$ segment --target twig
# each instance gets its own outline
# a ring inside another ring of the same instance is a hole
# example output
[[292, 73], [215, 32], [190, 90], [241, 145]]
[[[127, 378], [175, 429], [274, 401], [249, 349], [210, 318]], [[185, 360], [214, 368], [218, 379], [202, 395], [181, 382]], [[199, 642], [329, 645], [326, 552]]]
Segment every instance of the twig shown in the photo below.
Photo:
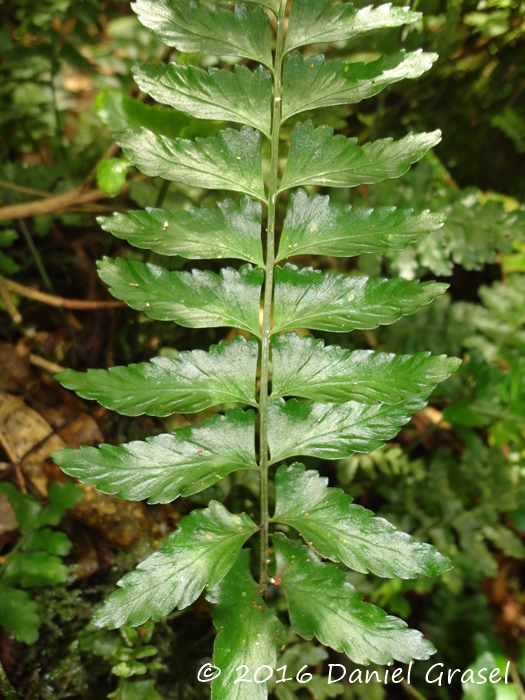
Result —
[[40, 255], [36, 247], [29, 231], [24, 220], [19, 218], [19, 224], [24, 238], [42, 279], [43, 283], [47, 287], [49, 291], [54, 292], [53, 286]]
[[525, 691], [515, 663], [514, 661], [510, 661], [510, 674], [514, 683], [515, 683], [519, 700], [525, 700]]
[[416, 447], [417, 447], [426, 440], [426, 438], [433, 434], [434, 432], [442, 427], [443, 420], [432, 424], [410, 443], [406, 451], [408, 455], [413, 452]]
[[0, 431], [0, 444], [4, 450], [14, 469], [18, 484], [20, 489], [22, 493], [26, 493], [26, 489], [23, 475], [21, 469], [19, 461], [16, 456], [13, 452], [8, 442], [5, 438], [1, 430]]
[[171, 184], [172, 184], [170, 180], [164, 180], [159, 191], [155, 205], [155, 208], [162, 208], [165, 199]]
[[[0, 221], [11, 219], [21, 219], [43, 214], [48, 214], [55, 213], [76, 205], [97, 201], [109, 197], [106, 193], [99, 189], [89, 190], [85, 193], [80, 186], [67, 193], [40, 200], [36, 200], [19, 204], [0, 207]], [[127, 187], [125, 185], [121, 192], [125, 191]]]
[[0, 187], [17, 191], [24, 193], [31, 194], [38, 197], [47, 198], [52, 198], [54, 195], [48, 192], [46, 192], [8, 182], [6, 181], [0, 180]]
[[30, 363], [34, 365], [43, 369], [53, 375], [57, 374], [61, 372], [65, 371], [65, 368], [53, 362], [48, 361], [38, 355], [30, 353], [29, 358]]
[[403, 689], [416, 700], [427, 700], [423, 694], [410, 684], [404, 679], [401, 681]]
[[24, 479], [20, 466], [20, 460], [16, 454], [13, 451], [10, 444], [4, 436], [3, 429], [5, 422], [11, 413], [23, 405], [23, 398], [18, 396], [9, 397], [0, 410], [0, 444], [3, 448], [11, 464], [14, 468], [18, 483], [21, 491], [25, 493], [26, 491]]
[[0, 295], [4, 303], [5, 308], [11, 317], [15, 324], [21, 323], [23, 319], [21, 315], [18, 310], [14, 304], [8, 287], [5, 283], [4, 279], [0, 277]]
[[0, 277], [0, 285], [3, 284], [6, 288], [23, 296], [49, 305], [58, 308], [78, 310], [90, 310], [108, 308], [117, 308], [124, 307], [126, 304], [122, 301], [71, 300], [45, 293], [39, 291], [25, 286], [1, 276]]

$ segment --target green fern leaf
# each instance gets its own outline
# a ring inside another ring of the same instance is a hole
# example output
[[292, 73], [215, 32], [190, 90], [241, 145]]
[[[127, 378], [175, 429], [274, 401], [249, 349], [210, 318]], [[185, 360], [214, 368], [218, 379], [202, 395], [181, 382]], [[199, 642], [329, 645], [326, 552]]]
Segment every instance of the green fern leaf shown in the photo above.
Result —
[[[316, 185], [336, 187], [353, 187], [363, 184], [373, 184], [389, 178], [396, 178], [406, 173], [411, 165], [421, 159], [429, 149], [441, 141], [441, 131], [417, 135], [409, 134], [399, 141], [394, 141], [390, 138], [380, 140], [360, 146], [355, 138], [347, 138], [341, 135], [334, 136], [333, 128], [325, 125], [315, 128], [313, 122], [309, 120], [303, 124], [298, 122], [293, 129], [288, 161], [283, 176], [280, 192], [297, 186]], [[128, 158], [132, 159], [128, 152], [124, 149]]]
[[336, 403], [351, 400], [367, 404], [382, 402], [390, 404], [426, 400], [437, 384], [445, 380], [461, 364], [460, 360], [443, 356], [431, 357], [429, 353], [418, 353], [414, 355], [396, 355], [363, 350], [351, 351], [335, 346], [326, 347], [322, 340], [316, 340], [311, 336], [301, 337], [294, 333], [287, 333], [274, 339], [272, 346], [272, 397], [298, 396], [318, 401]]
[[325, 61], [323, 55], [303, 56], [296, 51], [285, 61], [283, 80], [284, 87], [282, 121], [303, 111], [343, 104], [356, 104], [364, 99], [375, 95], [389, 85], [404, 79], [417, 78], [430, 69], [437, 58], [437, 54], [423, 53], [421, 50], [409, 53], [401, 51], [367, 63], [349, 63], [344, 60], [335, 60]]
[[218, 631], [214, 647], [214, 663], [221, 671], [221, 675], [212, 682], [212, 697], [216, 700], [265, 700], [267, 696], [267, 685], [264, 681], [248, 684], [234, 682], [239, 676], [238, 667], [243, 664], [254, 673], [262, 667], [259, 680], [275, 666], [277, 661], [277, 652], [285, 642], [285, 629], [263, 601], [259, 589], [250, 572], [249, 565], [249, 550], [245, 549], [240, 552], [235, 564], [219, 585], [208, 593], [207, 599], [216, 604], [213, 614], [214, 625]]
[[234, 122], [251, 126], [270, 137], [271, 130], [272, 77], [268, 71], [260, 67], [252, 73], [247, 67], [236, 65], [233, 72], [225, 70], [212, 69], [208, 71], [192, 66], [172, 64], [146, 64], [134, 69], [134, 77], [141, 90], [150, 95], [157, 101], [198, 118]]
[[239, 409], [232, 409], [223, 416], [218, 414], [203, 422], [201, 426], [181, 428], [170, 434], [165, 434], [120, 446], [103, 445], [98, 448], [84, 447], [77, 449], [65, 448], [53, 454], [54, 460], [66, 474], [77, 478], [84, 483], [95, 485], [100, 491], [130, 500], [142, 500], [148, 498], [150, 503], [168, 503], [181, 496], [188, 496], [206, 489], [231, 472], [247, 469], [257, 469], [254, 446], [255, 432], [255, 419], [253, 411], [244, 412]]
[[211, 587], [220, 582], [232, 567], [244, 542], [256, 531], [257, 527], [247, 515], [232, 515], [219, 502], [211, 501], [208, 508], [194, 511], [180, 521], [179, 529], [166, 540], [159, 551], [141, 563], [135, 571], [128, 574], [119, 582], [121, 589], [113, 592], [93, 619], [94, 625], [114, 628], [124, 625], [137, 626], [150, 619], [156, 620], [169, 613], [176, 607], [183, 609], [195, 601], [206, 587]]
[[175, 413], [192, 413], [204, 410], [226, 402], [237, 402], [257, 406], [255, 395], [255, 379], [258, 355], [257, 341], [237, 337], [229, 344], [222, 342], [205, 352], [199, 350], [181, 352], [177, 359], [155, 358], [152, 362], [112, 368], [108, 370], [91, 369], [84, 373], [68, 370], [55, 376], [65, 388], [74, 390], [82, 398], [95, 400], [103, 405], [124, 415], [135, 416], [146, 414], [156, 416], [165, 416]]
[[350, 257], [365, 253], [403, 250], [410, 244], [421, 240], [431, 232], [443, 227], [444, 216], [426, 211], [417, 214], [411, 209], [397, 209], [393, 207], [382, 207], [377, 209], [359, 208], [349, 205], [331, 204], [328, 196], [315, 195], [310, 197], [301, 189], [291, 194], [281, 237], [278, 254], [276, 260], [280, 261], [292, 256], [308, 254], [329, 255], [337, 257]]
[[269, 404], [268, 417], [271, 463], [276, 463], [289, 457], [301, 455], [318, 457], [326, 459], [341, 459], [349, 456], [355, 452], [371, 452], [383, 446], [386, 441], [396, 436], [401, 426], [409, 421], [412, 414], [424, 406], [424, 402], [415, 402], [408, 404], [377, 404], [370, 406], [352, 401], [341, 404], [302, 403], [294, 399], [287, 401], [277, 399]]
[[332, 43], [347, 40], [361, 32], [388, 27], [395, 27], [412, 23], [421, 17], [420, 13], [413, 12], [407, 7], [394, 7], [389, 3], [377, 7], [369, 6], [357, 8], [348, 2], [332, 2], [328, 0], [293, 0], [290, 13], [288, 31], [285, 48], [289, 51], [300, 46], [317, 43]]
[[383, 519], [374, 517], [372, 512], [352, 503], [352, 499], [341, 490], [328, 487], [328, 479], [320, 477], [317, 471], [306, 470], [302, 464], [279, 467], [276, 476], [276, 507], [273, 521], [290, 525], [299, 531], [303, 538], [318, 554], [335, 562], [342, 562], [352, 569], [365, 573], [371, 572], [382, 577], [400, 577], [406, 579], [414, 578], [419, 574], [434, 576], [451, 568], [451, 562], [430, 545], [418, 542]]
[[192, 208], [188, 211], [179, 209], [168, 211], [150, 208], [146, 211], [133, 211], [126, 214], [116, 213], [111, 217], [99, 217], [98, 222], [103, 229], [139, 248], [150, 249], [162, 255], [179, 256], [191, 259], [234, 258], [241, 259], [263, 267], [263, 257], [261, 239], [261, 224], [262, 212], [260, 204], [243, 195], [237, 203], [227, 200], [218, 203], [215, 209], [204, 207]]
[[10, 632], [14, 633], [15, 637], [18, 642], [25, 643], [29, 645], [34, 644], [37, 640], [39, 636], [39, 629], [42, 622], [39, 613], [39, 606], [32, 600], [28, 592], [13, 588], [0, 582], [0, 625]]
[[293, 628], [303, 638], [309, 640], [315, 636], [322, 643], [346, 654], [355, 662], [361, 664], [377, 663], [387, 664], [397, 660], [407, 664], [414, 659], [426, 659], [435, 652], [431, 643], [422, 637], [421, 633], [411, 629], [400, 619], [387, 615], [383, 610], [363, 601], [357, 590], [345, 580], [345, 574], [334, 564], [322, 563], [320, 559], [309, 547], [288, 539], [282, 533], [273, 536], [276, 551], [277, 563], [277, 579], [286, 594]]
[[266, 202], [262, 171], [261, 134], [249, 127], [243, 127], [240, 132], [232, 129], [221, 131], [218, 137], [198, 138], [194, 141], [179, 139], [173, 140], [161, 135], [157, 135], [145, 128], [136, 131], [128, 130], [117, 135], [117, 141], [130, 161], [134, 163], [141, 171], [150, 176], [159, 176], [169, 180], [181, 181], [191, 186], [206, 188], [240, 191]]
[[107, 283], [113, 296], [124, 301], [132, 308], [143, 311], [152, 318], [159, 320], [170, 320], [187, 327], [195, 328], [227, 326], [244, 329], [259, 337], [259, 308], [261, 288], [264, 277], [262, 270], [246, 265], [237, 271], [227, 267], [218, 275], [210, 271], [170, 272], [154, 265], [120, 259], [104, 258], [98, 265], [100, 278]]
[[346, 332], [356, 329], [369, 329], [394, 322], [404, 315], [414, 313], [446, 290], [448, 285], [439, 283], [411, 281], [398, 278], [390, 279], [370, 278], [327, 273], [309, 268], [300, 269], [287, 263], [283, 268], [276, 268], [274, 324], [273, 333], [300, 328], [316, 329], [337, 332]]
[[[300, 55], [296, 47], [347, 41], [359, 32], [403, 25], [420, 19], [419, 13], [390, 5], [356, 8], [347, 2], [324, 0], [254, 0], [255, 8], [203, 0], [137, 0], [133, 6], [140, 20], [160, 40], [184, 53], [211, 55], [200, 65], [215, 66], [223, 55], [261, 64], [253, 69], [229, 59], [210, 69], [179, 63], [141, 66], [134, 71], [139, 88], [176, 111], [168, 124], [169, 111], [120, 100], [104, 101], [113, 124], [132, 127], [117, 136], [126, 158], [146, 174], [200, 188], [237, 192], [242, 196], [207, 207], [168, 211], [153, 209], [101, 218], [102, 227], [142, 249], [193, 260], [230, 258], [246, 262], [243, 267], [171, 272], [144, 262], [104, 259], [99, 272], [115, 297], [151, 317], [191, 328], [238, 328], [254, 337], [212, 347], [210, 352], [183, 352], [175, 361], [160, 357], [141, 365], [58, 375], [63, 385], [124, 414], [162, 416], [242, 405], [186, 428], [130, 444], [60, 451], [55, 458], [67, 473], [119, 497], [163, 503], [204, 490], [233, 471], [257, 469], [260, 488], [260, 526], [245, 515], [235, 516], [217, 502], [184, 518], [159, 551], [124, 578], [95, 619], [100, 626], [137, 625], [191, 604], [207, 588], [218, 632], [214, 660], [222, 671], [212, 684], [212, 700], [264, 700], [269, 693], [265, 681], [236, 682], [239, 670], [273, 669], [283, 637], [281, 625], [262, 601], [269, 582], [269, 533], [275, 522], [298, 530], [313, 549], [276, 534], [277, 573], [273, 581], [286, 592], [294, 631], [308, 639], [314, 637], [364, 664], [428, 658], [434, 649], [420, 634], [366, 602], [346, 581], [343, 565], [384, 576], [436, 575], [450, 563], [430, 546], [421, 544], [352, 502], [343, 492], [327, 487], [327, 480], [297, 464], [277, 470], [277, 502], [275, 518], [269, 516], [270, 467], [295, 455], [331, 460], [378, 449], [422, 408], [434, 387], [455, 369], [458, 360], [427, 355], [401, 356], [324, 346], [323, 341], [283, 331], [307, 329], [342, 333], [390, 324], [430, 303], [448, 285], [399, 279], [377, 279], [277, 264], [293, 256], [319, 255], [343, 257], [403, 250], [444, 225], [442, 216], [406, 208], [356, 209], [303, 189], [290, 193], [284, 227], [280, 219], [285, 191], [299, 187], [354, 187], [399, 177], [440, 141], [440, 131], [360, 144], [310, 121], [294, 124], [290, 140], [284, 121], [305, 111], [360, 102], [399, 80], [416, 78], [430, 68], [436, 56], [419, 51], [394, 53], [364, 64]], [[260, 577], [258, 586], [251, 577], [246, 539], [260, 534]], [[219, 121], [242, 125], [212, 136]], [[338, 564], [323, 564], [314, 550]], [[190, 142], [196, 122], [203, 131]], [[277, 231], [282, 231], [279, 252], [275, 254]]]
[[211, 8], [203, 2], [196, 0], [136, 0], [132, 6], [142, 24], [152, 30], [154, 35], [163, 43], [186, 53], [200, 53], [216, 55], [230, 55], [248, 58], [272, 67], [272, 58], [270, 40], [270, 25], [268, 17], [260, 6], [251, 11], [244, 5], [235, 6], [234, 12], [225, 9]]

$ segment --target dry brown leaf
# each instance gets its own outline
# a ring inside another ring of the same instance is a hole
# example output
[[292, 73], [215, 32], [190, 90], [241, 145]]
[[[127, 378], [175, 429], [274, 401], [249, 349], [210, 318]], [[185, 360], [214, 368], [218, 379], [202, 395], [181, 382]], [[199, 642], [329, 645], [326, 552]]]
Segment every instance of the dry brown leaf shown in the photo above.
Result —
[[0, 494], [0, 536], [6, 532], [10, 532], [18, 529], [18, 525], [15, 516], [14, 511], [7, 498], [4, 494]]

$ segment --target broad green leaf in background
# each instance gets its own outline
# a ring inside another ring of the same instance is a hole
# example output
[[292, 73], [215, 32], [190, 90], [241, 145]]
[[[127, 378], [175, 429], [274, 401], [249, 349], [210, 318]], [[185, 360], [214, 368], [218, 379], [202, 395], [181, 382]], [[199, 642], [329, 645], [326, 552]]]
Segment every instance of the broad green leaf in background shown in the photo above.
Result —
[[277, 652], [285, 642], [285, 629], [278, 619], [266, 605], [251, 574], [249, 566], [250, 550], [244, 549], [240, 553], [236, 562], [221, 582], [207, 594], [207, 598], [216, 605], [213, 612], [213, 621], [218, 632], [214, 647], [214, 665], [221, 669], [221, 675], [212, 683], [212, 692], [214, 700], [267, 700], [267, 684], [253, 681], [249, 684], [233, 682], [239, 677], [238, 667], [244, 663], [250, 670], [251, 676], [261, 667], [258, 678], [264, 678], [277, 663]]
[[355, 104], [382, 91], [385, 87], [400, 80], [417, 78], [430, 69], [437, 58], [436, 54], [424, 53], [420, 50], [408, 53], [401, 51], [367, 63], [349, 63], [344, 60], [325, 60], [323, 55], [303, 56], [298, 52], [294, 52], [285, 62], [283, 80], [284, 87], [282, 121], [294, 115], [307, 110], [343, 104]]
[[100, 278], [109, 285], [111, 294], [118, 299], [122, 299], [132, 308], [143, 311], [152, 318], [159, 320], [174, 321], [180, 325], [193, 328], [216, 327], [231, 327], [240, 328], [259, 336], [259, 312], [261, 288], [264, 277], [262, 269], [244, 265], [239, 271], [224, 267], [219, 274], [209, 271], [194, 270], [190, 272], [169, 272], [164, 268], [135, 261], [120, 259], [103, 258], [98, 264]]
[[[406, 173], [411, 165], [421, 159], [429, 149], [441, 141], [441, 131], [419, 134], [409, 134], [397, 142], [390, 138], [378, 140], [359, 147], [356, 138], [347, 138], [342, 135], [335, 135], [331, 127], [324, 125], [314, 128], [314, 123], [310, 120], [304, 123], [298, 122], [293, 129], [288, 161], [283, 176], [280, 191], [298, 186], [315, 185], [338, 187], [353, 187], [363, 184], [373, 184], [389, 178], [397, 178]], [[132, 159], [125, 148], [126, 156]]]
[[137, 626], [149, 619], [156, 620], [169, 613], [176, 607], [185, 608], [197, 599], [205, 587], [212, 587], [221, 581], [233, 565], [243, 544], [258, 528], [247, 515], [233, 515], [220, 503], [211, 500], [208, 508], [194, 511], [180, 521], [178, 530], [165, 541], [160, 550], [141, 563], [134, 572], [128, 574], [118, 583], [122, 588], [110, 595], [102, 608], [98, 610], [93, 621], [97, 626], [118, 627], [124, 625]]
[[13, 229], [5, 229], [0, 230], [0, 273], [9, 276], [14, 275], [20, 271], [20, 267], [13, 258], [5, 254], [1, 249], [10, 247], [18, 237], [17, 231]]
[[16, 263], [14, 259], [8, 255], [6, 255], [0, 248], [0, 274], [8, 276], [14, 276], [20, 271], [21, 267]]
[[29, 494], [21, 492], [8, 482], [0, 483], [0, 494], [6, 495], [13, 510], [18, 524], [22, 532], [51, 525], [57, 525], [67, 510], [75, 505], [83, 496], [83, 490], [70, 481], [62, 483], [54, 483], [50, 485], [48, 492], [49, 503], [43, 508], [34, 497]]
[[162, 698], [155, 689], [155, 680], [151, 679], [146, 680], [134, 681], [125, 681], [120, 683], [116, 691], [109, 696], [114, 700], [162, 700]]
[[370, 406], [352, 401], [347, 403], [339, 404], [302, 403], [293, 398], [286, 403], [282, 398], [269, 403], [268, 417], [269, 429], [269, 441], [272, 463], [297, 455], [306, 455], [329, 459], [341, 459], [349, 456], [355, 452], [370, 452], [383, 446], [386, 441], [396, 436], [401, 426], [407, 423], [413, 413], [424, 406], [424, 402], [413, 402], [409, 404], [378, 404]]
[[112, 132], [118, 132], [128, 129], [138, 129], [145, 127], [157, 135], [163, 135], [171, 139], [179, 137], [192, 122], [186, 115], [179, 112], [145, 104], [141, 101], [119, 92], [112, 90], [105, 90], [98, 94], [95, 103], [95, 110], [97, 115]]
[[[62, 38], [59, 44], [58, 54], [62, 60], [69, 64], [73, 68], [78, 71], [94, 73], [94, 66], [77, 48], [73, 43]], [[60, 11], [60, 2], [55, 5], [47, 6], [54, 12]]]
[[44, 551], [16, 552], [16, 556], [10, 557], [6, 564], [1, 581], [8, 586], [37, 587], [57, 584], [66, 581], [69, 573], [69, 569], [62, 562], [60, 558], [49, 554]]
[[97, 183], [99, 188], [112, 197], [118, 195], [121, 189], [126, 184], [126, 175], [131, 163], [125, 159], [117, 158], [108, 158], [100, 161], [97, 167]]
[[49, 502], [39, 515], [36, 523], [37, 527], [51, 526], [58, 525], [63, 516], [69, 508], [73, 508], [84, 496], [84, 490], [69, 480], [62, 483], [54, 483], [49, 486], [48, 493]]
[[41, 622], [38, 605], [32, 601], [29, 593], [18, 589], [12, 588], [0, 582], [0, 625], [10, 632], [14, 633], [16, 640], [30, 645], [35, 643], [38, 639]]
[[402, 250], [412, 243], [420, 240], [430, 233], [442, 227], [444, 218], [442, 214], [434, 214], [427, 211], [418, 213], [410, 209], [398, 209], [394, 207], [383, 207], [375, 209], [355, 207], [335, 203], [331, 204], [328, 196], [313, 195], [309, 197], [305, 191], [301, 189], [291, 194], [281, 237], [277, 261], [296, 255], [312, 254], [329, 255], [337, 257], [350, 257], [365, 253]]
[[426, 400], [437, 384], [445, 380], [461, 363], [460, 359], [435, 356], [423, 352], [412, 355], [397, 356], [387, 353], [361, 350], [351, 351], [335, 346], [325, 346], [323, 340], [315, 340], [312, 336], [301, 337], [295, 333], [286, 333], [275, 338], [272, 345], [272, 397], [287, 396], [298, 396], [322, 402], [345, 402], [350, 399], [367, 404], [380, 402], [395, 404], [403, 401]]
[[44, 551], [51, 555], [62, 556], [67, 556], [72, 548], [72, 544], [64, 532], [51, 530], [50, 528], [41, 528], [29, 533], [23, 547], [23, 551]]
[[420, 13], [412, 12], [409, 7], [392, 7], [391, 3], [374, 7], [370, 5], [362, 8], [356, 8], [349, 2], [334, 3], [329, 0], [294, 0], [291, 7], [286, 45], [287, 51], [300, 46], [316, 43], [332, 43], [347, 40], [361, 32], [380, 28], [400, 26], [414, 22], [421, 17]]
[[275, 288], [274, 333], [300, 328], [316, 329], [337, 332], [346, 332], [356, 329], [369, 329], [394, 322], [404, 315], [412, 314], [447, 290], [449, 285], [431, 282], [420, 283], [399, 278], [383, 279], [327, 273], [309, 268], [300, 269], [287, 263], [283, 268], [277, 267], [275, 273], [276, 284]]
[[[466, 669], [465, 681], [461, 683], [463, 692], [461, 700], [517, 700], [520, 695], [516, 687], [513, 683], [481, 682], [482, 678], [488, 679], [490, 674], [493, 669], [499, 669], [500, 673], [498, 680], [502, 680], [505, 676], [507, 659], [503, 652], [497, 649], [484, 649], [477, 656], [474, 662]], [[472, 670], [472, 682], [465, 682], [470, 675], [466, 671]]]
[[231, 472], [244, 469], [257, 469], [254, 447], [255, 441], [255, 417], [253, 411], [244, 412], [240, 409], [231, 409], [224, 416], [217, 414], [206, 420], [199, 427], [187, 427], [176, 430], [171, 434], [165, 434], [118, 446], [102, 444], [99, 448], [85, 447], [78, 449], [64, 448], [52, 456], [65, 473], [78, 478], [82, 483], [93, 484], [101, 491], [129, 500], [142, 500], [148, 498], [150, 503], [168, 503], [181, 496], [188, 496], [203, 490]]
[[0, 248], [4, 248], [9, 247], [20, 237], [18, 233], [15, 229], [8, 228], [0, 230]]
[[243, 337], [235, 337], [230, 344], [223, 341], [206, 352], [199, 350], [181, 352], [178, 358], [154, 358], [151, 362], [107, 369], [89, 369], [86, 373], [69, 370], [56, 375], [57, 380], [66, 388], [74, 390], [83, 398], [96, 400], [103, 405], [124, 415], [137, 416], [145, 413], [149, 415], [166, 416], [176, 412], [183, 413], [192, 413], [204, 410], [225, 402], [238, 402], [256, 406], [255, 381], [259, 346], [255, 340], [246, 341]]
[[4, 482], [0, 484], [0, 494], [5, 495], [14, 511], [16, 520], [22, 532], [34, 527], [42, 510], [42, 508], [36, 499], [29, 494], [20, 492], [12, 483]]
[[269, 18], [260, 6], [251, 11], [244, 5], [236, 5], [233, 12], [228, 9], [212, 8], [199, 0], [158, 0], [154, 3], [144, 0], [137, 0], [132, 5], [142, 24], [152, 30], [154, 35], [163, 43], [186, 53], [202, 53], [222, 56], [229, 55], [245, 57], [272, 67], [272, 61]]
[[221, 131], [217, 137], [198, 138], [194, 141], [182, 139], [170, 139], [162, 135], [158, 136], [148, 129], [128, 130], [117, 134], [117, 140], [127, 158], [133, 162], [141, 171], [150, 176], [159, 176], [171, 181], [181, 181], [191, 186], [212, 189], [234, 190], [254, 196], [262, 201], [266, 201], [262, 170], [261, 134], [250, 127], [245, 126], [239, 131], [228, 129]]
[[166, 211], [159, 209], [133, 211], [126, 214], [116, 213], [111, 217], [99, 217], [98, 221], [103, 229], [139, 248], [150, 249], [162, 255], [177, 255], [191, 259], [234, 258], [242, 259], [260, 266], [264, 265], [261, 240], [261, 230], [262, 210], [260, 204], [243, 194], [237, 203], [227, 200], [218, 203], [214, 209], [206, 207], [192, 208], [188, 211], [180, 209]]
[[373, 512], [351, 503], [352, 499], [340, 489], [328, 487], [328, 478], [320, 477], [317, 471], [306, 470], [302, 464], [294, 464], [290, 466], [282, 465], [276, 473], [276, 507], [273, 521], [290, 525], [299, 531], [303, 538], [318, 554], [335, 562], [342, 562], [352, 569], [365, 573], [371, 572], [382, 577], [399, 577], [405, 579], [415, 578], [419, 574], [434, 576], [452, 567], [450, 560], [442, 556], [435, 547], [415, 540], [407, 534], [398, 530], [386, 520], [374, 517]]
[[336, 650], [345, 652], [354, 662], [365, 665], [370, 663], [387, 664], [397, 660], [407, 664], [414, 659], [427, 659], [435, 652], [432, 644], [422, 637], [420, 632], [409, 629], [402, 620], [388, 615], [381, 609], [363, 601], [358, 591], [345, 580], [345, 574], [334, 564], [321, 562], [320, 558], [308, 547], [279, 533], [273, 536], [276, 551], [277, 565], [276, 580], [286, 593], [293, 629], [303, 638], [309, 640], [315, 636], [320, 642]]
[[134, 68], [134, 77], [141, 90], [147, 93], [161, 103], [166, 104], [200, 119], [207, 119], [236, 122], [254, 127], [269, 137], [271, 130], [272, 85], [271, 74], [261, 66], [252, 73], [248, 68], [237, 64], [233, 71], [214, 69], [204, 70], [198, 67], [172, 64], [147, 64]]
[[18, 239], [18, 234], [16, 230], [12, 229], [4, 229], [0, 231], [0, 248], [10, 247], [14, 242], [14, 241]]

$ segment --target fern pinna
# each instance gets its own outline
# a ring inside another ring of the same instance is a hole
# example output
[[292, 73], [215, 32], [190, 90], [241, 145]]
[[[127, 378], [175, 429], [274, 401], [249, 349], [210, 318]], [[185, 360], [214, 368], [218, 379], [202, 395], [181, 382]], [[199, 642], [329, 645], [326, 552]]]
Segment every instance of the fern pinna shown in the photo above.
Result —
[[[387, 577], [434, 576], [451, 565], [434, 547], [420, 543], [351, 501], [341, 490], [327, 486], [327, 479], [292, 460], [299, 455], [334, 460], [380, 448], [422, 407], [433, 388], [457, 367], [456, 359], [420, 355], [400, 356], [328, 346], [296, 329], [345, 333], [391, 323], [431, 302], [447, 285], [401, 279], [377, 279], [299, 267], [286, 259], [300, 254], [351, 257], [364, 252], [399, 251], [443, 225], [440, 214], [388, 208], [374, 210], [333, 203], [314, 188], [354, 187], [401, 176], [441, 139], [438, 131], [363, 144], [296, 116], [316, 109], [359, 102], [398, 80], [417, 77], [431, 67], [435, 55], [401, 52], [366, 64], [327, 59], [305, 47], [348, 40], [359, 32], [414, 23], [420, 14], [391, 4], [357, 9], [348, 3], [323, 0], [255, 0], [253, 8], [192, 0], [138, 0], [132, 5], [141, 22], [162, 42], [185, 53], [241, 57], [250, 66], [211, 70], [175, 63], [136, 67], [136, 84], [157, 101], [199, 119], [231, 122], [242, 125], [201, 139], [172, 138], [144, 127], [117, 134], [125, 156], [145, 174], [197, 187], [241, 193], [212, 207], [167, 211], [151, 209], [101, 219], [103, 228], [141, 248], [194, 260], [226, 258], [246, 263], [219, 271], [169, 271], [155, 265], [121, 259], [100, 261], [100, 275], [115, 296], [154, 319], [174, 322], [190, 328], [234, 327], [244, 334], [203, 351], [182, 352], [177, 359], [155, 358], [149, 363], [57, 375], [62, 385], [127, 416], [195, 413], [233, 402], [240, 405], [190, 427], [125, 445], [62, 450], [54, 457], [66, 473], [120, 498], [163, 503], [199, 492], [236, 470], [256, 470], [260, 486], [260, 520], [232, 513], [216, 500], [182, 518], [179, 527], [156, 552], [125, 577], [95, 617], [100, 626], [138, 625], [192, 604], [203, 592], [213, 605], [217, 633], [214, 662], [222, 671], [212, 684], [213, 699], [267, 697], [267, 684], [234, 683], [240, 667], [273, 667], [284, 641], [283, 624], [264, 600], [269, 585], [286, 596], [291, 626], [303, 639], [315, 638], [361, 664], [427, 659], [434, 647], [404, 622], [367, 603], [347, 580], [343, 567]], [[247, 541], [255, 535], [260, 543], [260, 571], [255, 582]], [[275, 478], [276, 504], [270, 511], [269, 478]], [[286, 211], [283, 222], [275, 222], [281, 207]]]

